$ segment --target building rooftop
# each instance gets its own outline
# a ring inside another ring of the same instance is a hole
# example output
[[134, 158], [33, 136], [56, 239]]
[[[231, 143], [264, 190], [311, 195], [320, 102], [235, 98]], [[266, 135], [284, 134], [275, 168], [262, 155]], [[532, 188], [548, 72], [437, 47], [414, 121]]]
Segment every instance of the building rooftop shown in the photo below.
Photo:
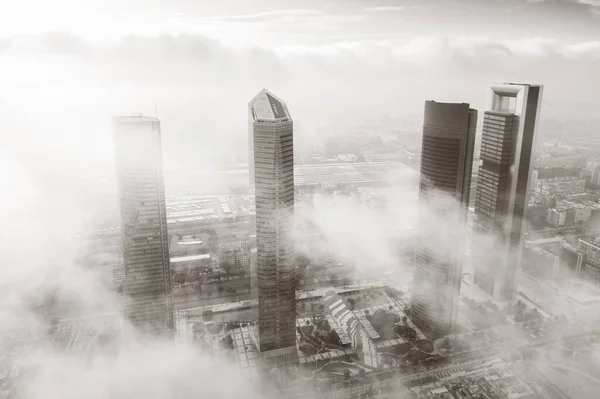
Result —
[[600, 237], [583, 237], [579, 238], [579, 240], [585, 243], [587, 243], [596, 247], [600, 248]]
[[184, 262], [193, 261], [197, 260], [210, 259], [210, 254], [200, 254], [198, 255], [192, 255], [188, 256], [174, 257], [170, 258], [170, 262], [173, 263], [177, 263]]
[[255, 121], [282, 121], [291, 119], [285, 103], [280, 99], [266, 89], [262, 89], [250, 102], [250, 106], [254, 120]]

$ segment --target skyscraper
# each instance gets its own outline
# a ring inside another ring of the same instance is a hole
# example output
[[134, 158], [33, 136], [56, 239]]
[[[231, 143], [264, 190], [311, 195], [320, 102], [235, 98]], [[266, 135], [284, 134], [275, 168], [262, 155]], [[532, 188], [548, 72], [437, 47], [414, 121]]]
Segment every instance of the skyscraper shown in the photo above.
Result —
[[472, 260], [475, 271], [475, 282], [484, 290], [498, 300], [509, 300], [515, 298], [517, 273], [520, 263], [525, 225], [525, 213], [528, 202], [528, 187], [531, 170], [531, 157], [540, 111], [543, 86], [508, 83], [492, 85], [490, 89], [490, 102], [491, 110], [485, 112], [480, 156], [482, 161], [479, 171], [475, 210], [476, 216], [473, 229], [473, 237]]
[[171, 284], [165, 199], [162, 166], [160, 122], [157, 118], [136, 115], [113, 118], [117, 177], [120, 200], [125, 279], [124, 284], [125, 304], [124, 315], [139, 332], [160, 336], [172, 337], [173, 331], [173, 317], [171, 295]]
[[441, 103], [427, 100], [425, 107], [422, 148], [419, 200], [419, 218], [417, 244], [415, 250], [415, 263], [411, 312], [411, 318], [422, 330], [435, 338], [450, 333], [456, 322], [460, 290], [466, 221], [468, 210], [470, 185], [476, 129], [477, 111], [470, 108], [469, 104]]
[[249, 104], [251, 123], [253, 165], [252, 170], [255, 188], [257, 248], [258, 322], [255, 337], [262, 358], [269, 364], [283, 364], [297, 360], [295, 320], [296, 310], [295, 299], [296, 277], [294, 245], [292, 234], [294, 214], [293, 123], [286, 104], [264, 88]]

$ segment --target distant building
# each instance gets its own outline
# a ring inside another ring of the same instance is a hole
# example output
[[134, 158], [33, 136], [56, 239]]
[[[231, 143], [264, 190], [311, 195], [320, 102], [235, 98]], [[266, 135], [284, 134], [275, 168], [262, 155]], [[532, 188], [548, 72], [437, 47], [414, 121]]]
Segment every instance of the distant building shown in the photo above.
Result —
[[592, 166], [591, 171], [591, 175], [590, 182], [592, 185], [597, 187], [600, 186], [600, 163], [594, 163]]
[[211, 255], [207, 253], [208, 254], [203, 254], [184, 256], [179, 256], [170, 258], [170, 263], [173, 270], [178, 273], [196, 273], [200, 270], [204, 268], [212, 268], [217, 265], [215, 265], [211, 258]]
[[562, 227], [566, 225], [567, 221], [567, 210], [564, 208], [553, 208], [548, 210], [547, 223], [555, 227]]
[[585, 180], [581, 179], [578, 177], [557, 177], [559, 178], [538, 179], [535, 183], [535, 192], [545, 196], [564, 196], [576, 194], [580, 194], [585, 192]]
[[226, 262], [232, 266], [249, 270], [250, 264], [250, 238], [248, 235], [235, 233], [220, 233], [218, 236], [218, 257], [220, 263]]
[[523, 268], [535, 274], [540, 278], [557, 279], [563, 279], [572, 277], [576, 271], [578, 256], [578, 251], [576, 247], [559, 238], [552, 239], [542, 239], [535, 241], [526, 241], [523, 251]]
[[123, 242], [125, 308], [125, 316], [138, 331], [154, 335], [172, 337], [174, 325], [172, 307], [171, 291], [172, 287], [170, 270], [166, 212], [162, 165], [160, 125], [159, 119], [141, 116], [133, 116], [117, 117], [113, 119], [116, 156], [116, 166], [121, 212], [121, 231]]
[[548, 224], [555, 227], [567, 227], [572, 225], [585, 223], [590, 220], [592, 213], [592, 208], [583, 204], [565, 201], [560, 201], [556, 207], [548, 209], [547, 220]]
[[568, 177], [572, 177], [579, 178], [581, 174], [582, 168], [579, 166], [566, 166], [562, 167], [539, 167], [534, 169], [533, 173], [537, 173], [537, 179], [547, 179]]
[[292, 234], [294, 223], [294, 168], [293, 145], [293, 122], [285, 103], [264, 88], [249, 104], [249, 112], [252, 141], [253, 167], [256, 214], [257, 257], [258, 313], [257, 333], [254, 337], [261, 354], [261, 359], [265, 364], [276, 365], [297, 362], [296, 341], [296, 308], [295, 301], [296, 279], [294, 240]]
[[209, 235], [205, 233], [200, 234], [186, 235], [188, 236], [171, 235], [169, 247], [171, 257], [178, 256], [185, 256], [196, 255], [202, 253], [207, 253], [209, 249], [208, 243], [209, 239]]
[[477, 112], [466, 104], [440, 103], [433, 101], [426, 101], [425, 106], [419, 199], [419, 218], [414, 271], [411, 317], [417, 326], [424, 332], [436, 337], [450, 333], [455, 326], [457, 317], [464, 250], [466, 225], [476, 129]]
[[580, 270], [585, 273], [590, 281], [600, 287], [600, 237], [583, 237], [578, 239], [578, 249], [579, 255], [577, 267]]
[[523, 242], [523, 235], [526, 229], [526, 212], [529, 189], [528, 185], [531, 168], [531, 157], [540, 111], [543, 86], [534, 85], [510, 84], [491, 85], [490, 92], [491, 110], [485, 112], [480, 156], [483, 161], [479, 173], [472, 244], [472, 258], [475, 269], [475, 282], [486, 292], [499, 300], [510, 300], [515, 297], [517, 272], [519, 267]]

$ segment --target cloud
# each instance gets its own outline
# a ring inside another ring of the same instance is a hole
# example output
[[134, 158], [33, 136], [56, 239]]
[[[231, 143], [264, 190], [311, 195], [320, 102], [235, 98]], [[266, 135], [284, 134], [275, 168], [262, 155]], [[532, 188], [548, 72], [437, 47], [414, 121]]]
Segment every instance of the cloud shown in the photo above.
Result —
[[374, 7], [365, 7], [364, 9], [365, 11], [374, 12], [389, 12], [402, 11], [406, 8], [402, 6], [376, 6]]
[[321, 14], [317, 9], [289, 9], [287, 10], [275, 10], [257, 13], [249, 14], [232, 15], [215, 17], [209, 17], [204, 19], [209, 20], [241, 21], [246, 22], [264, 22], [265, 20], [278, 19], [282, 17], [294, 17], [311, 16]]
[[595, 7], [600, 7], [600, 0], [575, 0], [580, 4], [587, 5]]
[[0, 38], [0, 54], [5, 53], [22, 53], [45, 54], [61, 54], [65, 55], [72, 54], [76, 54], [80, 55], [89, 49], [89, 43], [87, 43], [79, 36], [65, 32], [49, 32], [41, 35], [20, 35]]

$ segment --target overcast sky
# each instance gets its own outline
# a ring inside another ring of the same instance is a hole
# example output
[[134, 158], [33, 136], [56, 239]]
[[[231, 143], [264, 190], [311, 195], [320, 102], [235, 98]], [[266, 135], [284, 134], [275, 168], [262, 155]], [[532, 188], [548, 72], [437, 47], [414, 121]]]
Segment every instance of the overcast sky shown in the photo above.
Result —
[[138, 111], [157, 115], [162, 119], [167, 165], [177, 164], [177, 159], [193, 157], [211, 162], [229, 149], [243, 151], [246, 145], [247, 101], [264, 86], [286, 100], [294, 118], [299, 139], [318, 135], [317, 127], [369, 113], [421, 114], [424, 100], [467, 102], [480, 109], [486, 106], [488, 84], [497, 81], [519, 81], [546, 85], [542, 117], [585, 117], [596, 113], [600, 74], [600, 0], [415, 0], [409, 1], [301, 0], [96, 0], [24, 0], [4, 2], [0, 10], [0, 115], [5, 152], [29, 167], [100, 162], [110, 166], [112, 153], [109, 116]]

